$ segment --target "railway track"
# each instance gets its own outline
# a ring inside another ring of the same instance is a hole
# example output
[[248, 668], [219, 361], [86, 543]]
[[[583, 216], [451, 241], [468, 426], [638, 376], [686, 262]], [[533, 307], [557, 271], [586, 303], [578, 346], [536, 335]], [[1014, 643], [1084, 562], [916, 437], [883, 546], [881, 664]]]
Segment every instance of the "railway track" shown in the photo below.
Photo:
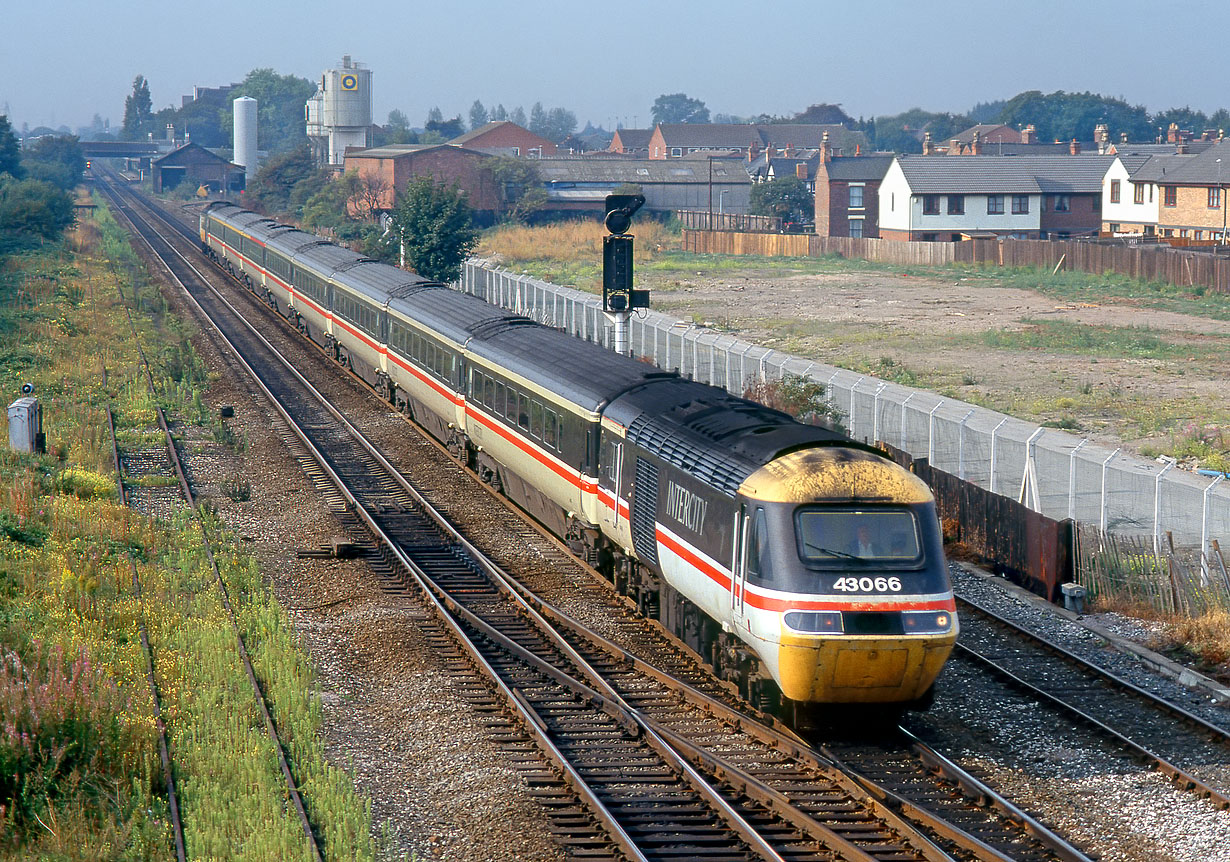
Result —
[[[207, 528], [197, 511], [197, 502], [182, 466], [171, 430], [162, 407], [156, 405], [154, 409], [161, 436], [161, 444], [128, 452], [122, 450], [116, 437], [113, 417], [108, 410], [109, 426], [121, 497], [129, 505], [152, 516], [166, 513], [168, 507], [183, 507], [190, 511], [200, 531], [202, 542], [222, 604], [227, 613], [235, 636], [237, 648], [269, 741], [275, 753], [286, 787], [286, 795], [297, 816], [305, 838], [307, 855], [318, 862], [324, 859], [299, 789], [299, 784], [287, 759], [270, 707], [251, 661], [227, 587], [215, 560]], [[150, 686], [154, 694], [155, 716], [160, 736], [160, 758], [168, 785], [168, 801], [172, 816], [177, 859], [185, 859], [185, 842], [165, 728], [162, 719], [153, 667], [152, 654], [143, 622], [140, 633]], [[156, 400], [158, 395], [129, 307], [124, 305], [151, 397]], [[175, 479], [173, 484], [124, 483], [124, 476], [131, 478], [162, 476]], [[135, 564], [132, 569], [134, 589], [140, 599], [140, 582]], [[140, 232], [129, 211], [125, 216], [134, 232]]]
[[955, 657], [971, 662], [1083, 724], [1116, 741], [1141, 762], [1166, 774], [1181, 788], [1202, 796], [1223, 808], [1230, 808], [1230, 732], [1169, 702], [1023, 628], [971, 600], [958, 597], [962, 631]]
[[[440, 619], [453, 627], [453, 648], [468, 655], [470, 668], [490, 668], [511, 712], [521, 715], [523, 729], [538, 734], [535, 746], [553, 760], [554, 782], [572, 781], [580, 803], [630, 859], [683, 854], [702, 858], [859, 858], [910, 859], [983, 858], [1085, 858], [1052, 836], [1044, 841], [1010, 817], [986, 817], [979, 839], [916, 803], [860, 777], [849, 777], [830, 760], [783, 732], [763, 727], [711, 695], [686, 686], [593, 636], [558, 612], [528, 597], [448, 527], [432, 521], [429, 507], [374, 450], [342, 431], [343, 419], [309, 398], [307, 383], [269, 357], [253, 372], [267, 386], [288, 391], [285, 418], [302, 415], [298, 433], [304, 446], [318, 450], [323, 470], [338, 482], [355, 518], [388, 539], [381, 554], [387, 571], [405, 570], [417, 590], [445, 613]], [[170, 254], [166, 266], [177, 273], [190, 295], [225, 319], [234, 315], [202, 288], [204, 279]], [[253, 331], [232, 330], [251, 357], [263, 351]], [[593, 843], [584, 826], [574, 824], [571, 839]], [[982, 788], [966, 794], [948, 792], [974, 810], [967, 797], [991, 793]], [[219, 330], [233, 327], [214, 318]]]

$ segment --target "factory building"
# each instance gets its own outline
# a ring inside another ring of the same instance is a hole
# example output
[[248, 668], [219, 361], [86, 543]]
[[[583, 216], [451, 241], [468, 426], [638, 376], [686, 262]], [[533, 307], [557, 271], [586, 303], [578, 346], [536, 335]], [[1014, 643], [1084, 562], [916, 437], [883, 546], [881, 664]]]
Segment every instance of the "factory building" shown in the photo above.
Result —
[[372, 118], [371, 71], [345, 54], [339, 67], [325, 71], [320, 80], [317, 91], [306, 103], [306, 133], [310, 141], [316, 162], [323, 166], [342, 166], [347, 147], [366, 148], [371, 144], [369, 138]]

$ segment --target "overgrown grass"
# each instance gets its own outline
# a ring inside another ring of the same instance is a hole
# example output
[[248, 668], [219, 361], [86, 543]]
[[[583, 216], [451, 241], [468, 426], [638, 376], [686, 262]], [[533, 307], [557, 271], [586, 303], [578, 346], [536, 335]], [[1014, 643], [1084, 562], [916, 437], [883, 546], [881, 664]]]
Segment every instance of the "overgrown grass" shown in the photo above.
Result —
[[[184, 521], [157, 523], [117, 505], [104, 410], [114, 403], [123, 446], [156, 442], [154, 411], [117, 293], [119, 283], [147, 314], [134, 315], [160, 387], [158, 400], [182, 421], [209, 423], [201, 397], [205, 368], [191, 348], [189, 327], [171, 327], [164, 304], [144, 281], [120, 229], [104, 210], [63, 246], [0, 262], [0, 390], [12, 393], [29, 380], [43, 403], [49, 455], [0, 454], [0, 859], [167, 858], [170, 839], [149, 694], [136, 629], [142, 615], [148, 624], [186, 821], [189, 855], [195, 858], [306, 858], [306, 841], [285, 802], [285, 786], [236, 653], [234, 636], [203, 558], [199, 528]], [[307, 804], [328, 858], [373, 858], [369, 811], [344, 773], [325, 762], [319, 735], [322, 714], [311, 668], [254, 563], [216, 520], [208, 519], [211, 535], [225, 550], [218, 555]], [[132, 592], [128, 552], [137, 559], [143, 587], [144, 615]], [[100, 377], [101, 361], [111, 374], [105, 388]]]
[[1225, 345], [1219, 343], [1223, 339], [1212, 339], [1211, 343], [1192, 344], [1181, 336], [1171, 336], [1147, 328], [1092, 325], [1063, 320], [1044, 320], [1027, 318], [1022, 320], [1023, 329], [1004, 329], [987, 331], [981, 335], [981, 342], [990, 348], [1012, 350], [1032, 350], [1107, 358], [1174, 360], [1213, 360], [1225, 355]]

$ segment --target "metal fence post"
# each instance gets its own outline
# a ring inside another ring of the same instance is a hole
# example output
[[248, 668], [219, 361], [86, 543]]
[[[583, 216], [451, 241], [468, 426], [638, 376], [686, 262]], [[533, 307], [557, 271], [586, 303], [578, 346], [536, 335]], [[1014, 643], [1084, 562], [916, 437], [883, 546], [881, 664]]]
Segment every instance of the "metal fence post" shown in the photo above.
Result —
[[1040, 508], [1037, 485], [1036, 468], [1034, 462], [1034, 447], [1037, 439], [1045, 430], [1040, 427], [1028, 439], [1026, 443], [1025, 464], [1023, 469], [1022, 482], [1018, 502], [1026, 505], [1026, 492], [1031, 490], [1034, 503], [1031, 507], [1035, 512]]
[[1160, 487], [1163, 477], [1177, 462], [1171, 458], [1159, 472], [1155, 480], [1154, 520], [1153, 529], [1153, 541], [1155, 558], [1159, 560], [1161, 555], [1160, 548], [1160, 539], [1161, 535], [1160, 522]]
[[1202, 501], [1202, 519], [1200, 553], [1202, 577], [1202, 583], [1207, 583], [1208, 575], [1208, 564], [1206, 554], [1208, 543], [1208, 531], [1209, 499], [1211, 490], [1227, 477], [1224, 473], [1219, 475], [1204, 489]]
[[1100, 528], [1103, 533], [1107, 533], [1107, 479], [1109, 463], [1118, 455], [1122, 449], [1118, 448], [1103, 462], [1102, 468], [1101, 495]]
[[991, 436], [990, 469], [989, 491], [993, 494], [995, 493], [995, 480], [997, 464], [997, 438], [1000, 428], [1008, 421], [1008, 417], [1004, 417], [995, 427], [992, 431]]
[[872, 440], [873, 446], [879, 442], [879, 401], [882, 391], [887, 387], [887, 383], [881, 382], [874, 392], [873, 401], [873, 427]]
[[1075, 460], [1077, 452], [1089, 442], [1087, 438], [1083, 438], [1072, 450], [1070, 454], [1069, 500], [1068, 515], [1069, 519], [1075, 520], [1075, 498], [1076, 494], [1075, 483]]
[[958, 478], [965, 480], [964, 457], [964, 443], [965, 427], [968, 420], [974, 413], [975, 409], [971, 408], [960, 421], [958, 431]]
[[935, 414], [946, 401], [941, 400], [932, 408], [928, 415], [928, 463], [934, 467], [934, 418]]

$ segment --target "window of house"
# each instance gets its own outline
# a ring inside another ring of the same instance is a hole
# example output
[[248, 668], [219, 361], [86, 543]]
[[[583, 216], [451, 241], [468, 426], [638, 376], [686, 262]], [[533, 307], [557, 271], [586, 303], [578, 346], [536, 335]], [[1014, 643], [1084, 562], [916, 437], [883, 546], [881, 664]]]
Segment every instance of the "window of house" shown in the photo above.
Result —
[[1144, 199], [1145, 189], [1143, 183], [1133, 183], [1134, 201], [1135, 204], [1144, 204]]
[[1121, 199], [1121, 181], [1116, 179], [1111, 181], [1110, 186], [1110, 203], [1119, 203]]
[[[1012, 214], [1028, 214], [1029, 210], [1029, 195], [1012, 195]], [[1058, 199], [1065, 196], [1057, 196], [1056, 210], [1059, 210]]]
[[1100, 195], [1094, 195], [1092, 198], [1092, 208], [1094, 212], [1101, 212], [1102, 206], [1102, 201]]
[[987, 214], [1004, 214], [1004, 195], [987, 195]]
[[1220, 187], [1212, 187], [1208, 189], [1208, 208], [1220, 208], [1221, 204], [1221, 193], [1222, 191]]
[[933, 242], [937, 241], [937, 233], [922, 233], [922, 242]]
[[851, 185], [849, 188], [849, 208], [860, 208], [864, 207], [864, 186]]
[[964, 195], [948, 195], [947, 202], [947, 213], [950, 215], [963, 215], [965, 211], [965, 204]]
[[1163, 205], [1167, 207], [1175, 207], [1177, 194], [1175, 186], [1163, 186]]
[[863, 233], [864, 219], [850, 219], [848, 223], [848, 233], [851, 238], [863, 238]]
[[1148, 184], [1148, 199], [1151, 204], [1154, 199], [1154, 184]]
[[683, 153], [682, 152], [682, 148], [674, 147], [676, 148], [671, 148], [671, 157], [681, 157]]
[[1203, 239], [1203, 230], [1195, 230], [1193, 233], [1193, 239], [1198, 241]]
[[1054, 196], [1054, 212], [1069, 212], [1071, 209], [1071, 200], [1070, 195], [1062, 194]]
[[939, 215], [939, 195], [931, 195], [923, 195], [923, 215]]
[[1109, 230], [1112, 234], [1120, 231], [1120, 223], [1109, 223]]

